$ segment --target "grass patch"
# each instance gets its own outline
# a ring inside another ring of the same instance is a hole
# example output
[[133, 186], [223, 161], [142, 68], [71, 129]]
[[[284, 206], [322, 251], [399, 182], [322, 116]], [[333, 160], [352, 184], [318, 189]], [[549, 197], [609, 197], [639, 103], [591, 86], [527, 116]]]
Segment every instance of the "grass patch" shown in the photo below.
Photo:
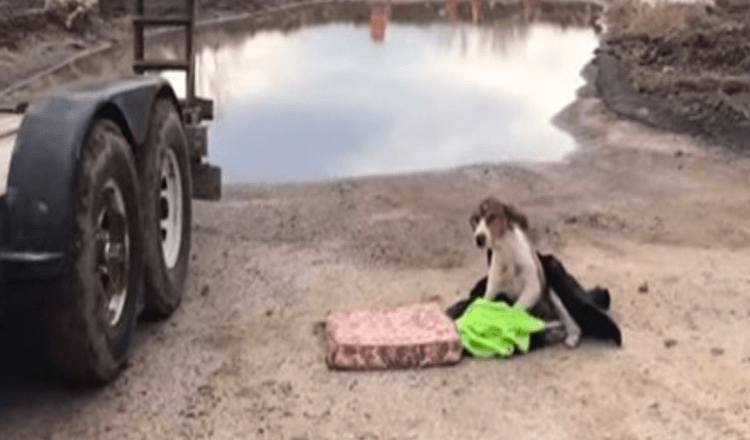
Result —
[[612, 0], [604, 13], [604, 18], [609, 36], [614, 37], [629, 35], [646, 35], [653, 38], [678, 35], [699, 27], [707, 16], [706, 5], [697, 3], [675, 3], [662, 0], [656, 0], [649, 2], [641, 0]]

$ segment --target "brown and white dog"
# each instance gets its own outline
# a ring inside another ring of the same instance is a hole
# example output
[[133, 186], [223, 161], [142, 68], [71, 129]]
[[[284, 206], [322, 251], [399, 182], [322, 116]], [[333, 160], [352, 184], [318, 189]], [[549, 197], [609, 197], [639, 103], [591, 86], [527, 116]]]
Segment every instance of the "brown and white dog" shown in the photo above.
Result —
[[554, 291], [548, 288], [540, 260], [527, 235], [528, 219], [513, 207], [494, 198], [490, 197], [483, 200], [470, 219], [476, 244], [480, 249], [487, 250], [489, 267], [484, 297], [490, 298], [502, 293], [516, 304], [536, 313], [547, 322], [545, 340], [552, 343], [556, 338], [552, 335], [563, 326], [564, 330], [564, 341], [567, 346], [572, 348], [578, 345], [582, 331]]

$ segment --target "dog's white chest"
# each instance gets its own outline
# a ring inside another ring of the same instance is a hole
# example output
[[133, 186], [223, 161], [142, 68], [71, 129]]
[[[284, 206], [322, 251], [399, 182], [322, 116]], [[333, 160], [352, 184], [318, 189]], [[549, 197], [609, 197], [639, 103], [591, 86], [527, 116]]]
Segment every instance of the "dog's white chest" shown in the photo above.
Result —
[[516, 300], [524, 290], [525, 282], [522, 266], [515, 262], [511, 253], [506, 250], [500, 252], [494, 251], [489, 269], [488, 280], [488, 288], [486, 295], [493, 296], [499, 293], [505, 293], [511, 300]]
[[506, 235], [502, 241], [493, 247], [488, 276], [488, 283], [485, 296], [493, 296], [499, 293], [505, 293], [510, 299], [515, 300], [522, 294], [526, 287], [529, 277], [537, 277], [536, 266], [533, 252], [523, 232], [516, 228]]

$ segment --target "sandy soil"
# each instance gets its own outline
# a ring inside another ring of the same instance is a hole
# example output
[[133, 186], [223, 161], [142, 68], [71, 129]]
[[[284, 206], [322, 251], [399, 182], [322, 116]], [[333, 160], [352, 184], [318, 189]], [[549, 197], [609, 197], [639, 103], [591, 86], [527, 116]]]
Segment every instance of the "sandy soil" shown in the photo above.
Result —
[[[616, 117], [589, 88], [556, 118], [581, 143], [578, 151], [559, 164], [484, 164], [431, 173], [363, 178], [308, 184], [229, 187], [221, 203], [196, 203], [191, 273], [182, 308], [166, 323], [144, 323], [137, 333], [131, 365], [113, 385], [101, 390], [81, 392], [29, 381], [16, 372], [0, 377], [0, 437], [12, 439], [486, 439], [750, 439], [750, 342], [750, 278], [745, 268], [750, 256], [750, 161], [683, 136], [665, 133]], [[465, 293], [484, 271], [484, 256], [473, 248], [467, 217], [476, 203], [488, 194], [514, 203], [529, 216], [539, 249], [556, 253], [584, 285], [607, 285], [613, 295], [612, 314], [623, 328], [623, 348], [588, 340], [575, 350], [554, 346], [506, 361], [464, 359], [458, 366], [420, 370], [350, 373], [329, 371], [325, 366], [320, 323], [330, 311], [356, 307], [382, 307], [426, 301], [436, 294], [446, 306]]]

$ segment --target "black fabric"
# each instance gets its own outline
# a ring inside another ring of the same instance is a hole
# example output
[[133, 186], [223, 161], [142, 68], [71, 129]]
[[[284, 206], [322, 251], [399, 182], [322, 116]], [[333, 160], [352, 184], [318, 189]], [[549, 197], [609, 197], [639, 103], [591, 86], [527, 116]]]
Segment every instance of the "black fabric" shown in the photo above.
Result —
[[590, 336], [598, 339], [615, 341], [619, 347], [622, 343], [621, 333], [618, 326], [606, 313], [610, 300], [608, 291], [599, 287], [588, 292], [567, 272], [560, 261], [552, 255], [546, 255], [538, 254], [546, 276], [548, 287], [552, 288], [581, 328], [584, 335]]
[[603, 310], [608, 310], [610, 305], [610, 295], [608, 289], [598, 286], [584, 293], [594, 302], [595, 306], [596, 305]]
[[462, 315], [473, 301], [478, 297], [483, 296], [486, 290], [487, 278], [486, 276], [479, 280], [469, 293], [469, 298], [464, 300], [459, 301], [447, 309], [446, 314], [455, 321]]

